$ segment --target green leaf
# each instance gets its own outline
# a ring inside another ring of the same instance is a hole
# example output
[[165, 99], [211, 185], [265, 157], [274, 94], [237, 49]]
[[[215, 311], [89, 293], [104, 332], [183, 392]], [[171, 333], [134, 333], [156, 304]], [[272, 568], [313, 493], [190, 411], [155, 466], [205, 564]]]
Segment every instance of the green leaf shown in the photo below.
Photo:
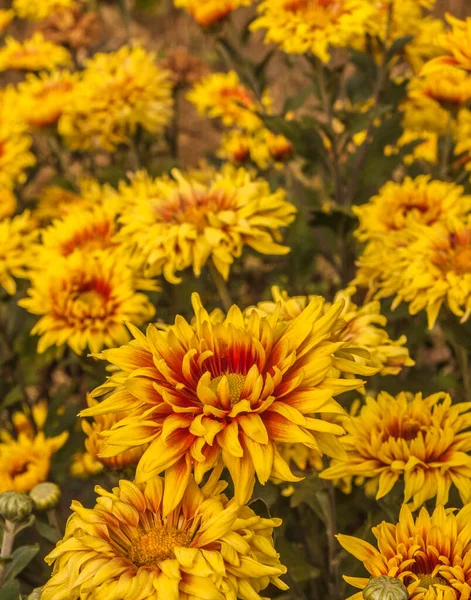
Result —
[[39, 535], [51, 543], [55, 545], [61, 538], [60, 533], [55, 528], [44, 522], [36, 520], [35, 527]]
[[283, 110], [283, 114], [296, 110], [303, 106], [307, 99], [314, 94], [315, 90], [315, 86], [308, 86], [299, 93], [294, 96], [287, 99], [284, 105]]
[[386, 57], [388, 63], [396, 54], [400, 54], [404, 48], [408, 43], [414, 39], [414, 35], [407, 35], [409, 36], [404, 36], [395, 40], [390, 47], [387, 52]]
[[[7, 572], [6, 583], [11, 582], [16, 576], [22, 572], [39, 551], [39, 544], [35, 544], [33, 545], [19, 547], [12, 553], [10, 565]], [[0, 600], [2, 600], [1, 595]]]
[[287, 566], [289, 575], [296, 583], [302, 582], [318, 578], [322, 572], [317, 568], [307, 562], [304, 557], [305, 553], [303, 548], [295, 545], [284, 538], [281, 538], [277, 540], [276, 545], [281, 557], [281, 562]]
[[15, 581], [11, 581], [3, 586], [0, 591], [0, 600], [18, 600], [20, 597], [20, 586], [18, 581], [14, 580]]
[[22, 389], [18, 384], [5, 395], [1, 404], [2, 409], [6, 408], [15, 404], [23, 400], [24, 398], [24, 394]]

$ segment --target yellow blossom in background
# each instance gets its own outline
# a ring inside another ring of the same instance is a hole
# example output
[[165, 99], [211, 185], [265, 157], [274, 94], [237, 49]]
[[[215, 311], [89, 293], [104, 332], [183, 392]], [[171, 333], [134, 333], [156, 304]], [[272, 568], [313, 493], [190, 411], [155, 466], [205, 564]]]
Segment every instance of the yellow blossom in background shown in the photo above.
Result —
[[15, 16], [15, 12], [13, 10], [9, 9], [0, 9], [0, 33], [3, 33], [5, 30], [13, 20]]
[[233, 129], [229, 130], [223, 137], [222, 143], [218, 155], [222, 159], [238, 164], [242, 164], [248, 161], [253, 162], [258, 168], [263, 170], [267, 169], [271, 166], [280, 167], [294, 155], [294, 148], [288, 139], [281, 135], [277, 135], [265, 128], [251, 132], [246, 132], [241, 130]]
[[73, 456], [69, 471], [71, 476], [80, 479], [87, 479], [96, 475], [102, 472], [104, 468], [103, 464], [97, 460], [89, 453], [87, 451], [76, 453]]
[[212, 260], [223, 277], [227, 280], [233, 260], [240, 256], [245, 245], [263, 254], [286, 254], [290, 249], [277, 243], [282, 240], [279, 229], [288, 226], [294, 219], [296, 208], [287, 201], [284, 190], [280, 189], [272, 193], [266, 180], [256, 179], [246, 170], [226, 167], [216, 174], [208, 171], [208, 177], [197, 178], [184, 175], [175, 169], [172, 173], [173, 178], [163, 177], [153, 180], [144, 172], [137, 173], [129, 184], [120, 185], [120, 193], [123, 201], [122, 228], [118, 238], [122, 243], [136, 249], [145, 262], [145, 273], [151, 276], [163, 274], [170, 283], [179, 283], [176, 273], [191, 266], [196, 276], [201, 274], [202, 269], [208, 260]]
[[18, 412], [13, 415], [13, 422], [18, 436], [13, 436], [4, 429], [0, 430], [0, 492], [9, 491], [28, 492], [36, 485], [47, 480], [49, 474], [51, 458], [65, 443], [68, 437], [68, 433], [64, 432], [57, 436], [48, 438], [44, 435], [43, 428], [47, 414], [47, 405], [44, 401], [31, 408], [31, 414], [27, 414]]
[[411, 165], [414, 161], [419, 160], [426, 161], [432, 164], [436, 164], [438, 157], [438, 144], [439, 136], [435, 132], [410, 130], [406, 129], [397, 141], [397, 146], [394, 148], [390, 146], [385, 147], [384, 151], [386, 156], [390, 156], [398, 152], [409, 144], [414, 142], [418, 142], [411, 151], [411, 153], [403, 156], [403, 161], [405, 165]]
[[38, 128], [51, 126], [56, 124], [65, 107], [72, 99], [78, 76], [65, 70], [56, 70], [51, 73], [28, 74], [26, 80], [18, 85], [18, 101], [23, 119], [29, 126]]
[[471, 499], [471, 455], [466, 454], [471, 450], [471, 432], [467, 432], [471, 424], [471, 402], [452, 404], [449, 394], [439, 393], [423, 398], [421, 394], [412, 395], [404, 392], [395, 397], [381, 391], [376, 399], [368, 396], [358, 415], [342, 423], [348, 434], [340, 439], [346, 451], [347, 460], [334, 460], [331, 467], [320, 475], [326, 479], [337, 479], [349, 476], [363, 476], [367, 481], [365, 487], [368, 494], [376, 495], [376, 500], [386, 496], [398, 482], [404, 482], [404, 502], [411, 503], [411, 509], [416, 510], [429, 499], [436, 498], [436, 504], [446, 504], [451, 486], [455, 485], [464, 503]]
[[[398, 524], [383, 522], [371, 530], [377, 542], [377, 548], [362, 539], [344, 535], [337, 535], [338, 540], [345, 550], [361, 561], [370, 575], [374, 577], [385, 575], [400, 579], [407, 588], [409, 600], [464, 600], [471, 595], [471, 570], [468, 558], [471, 551], [471, 504], [467, 505], [459, 511], [439, 506], [431, 514], [423, 507], [415, 520], [406, 504], [401, 508]], [[355, 588], [364, 589], [369, 582], [369, 578], [343, 576], [345, 580]], [[364, 595], [360, 592], [350, 597], [349, 600], [362, 600]]]
[[[201, 489], [191, 478], [184, 482], [180, 501], [169, 510], [169, 499], [174, 493], [172, 478], [157, 478], [140, 486], [123, 479], [110, 493], [97, 485], [98, 501], [93, 509], [85, 509], [77, 500], [72, 503], [73, 514], [68, 521], [64, 538], [46, 559], [49, 564], [54, 564], [53, 575], [42, 591], [41, 600], [62, 600], [91, 594], [95, 597], [119, 598], [123, 600], [191, 600], [195, 599], [242, 600], [262, 599], [259, 593], [271, 584], [284, 591], [288, 587], [278, 578], [286, 572], [273, 545], [273, 529], [281, 524], [281, 520], [261, 518], [248, 506], [236, 504], [222, 493], [227, 484], [219, 480], [216, 472]], [[75, 573], [70, 572], [70, 564], [75, 564]]]
[[63, 47], [46, 40], [41, 32], [35, 32], [32, 37], [21, 42], [11, 37], [7, 37], [5, 45], [0, 50], [0, 71], [11, 70], [37, 71], [46, 70], [51, 71], [60, 66], [69, 66], [71, 59], [69, 52]]
[[175, 7], [185, 9], [201, 26], [210, 26], [225, 20], [233, 12], [239, 8], [244, 6], [248, 6], [252, 4], [252, 0], [174, 0]]
[[24, 278], [28, 276], [32, 260], [32, 248], [37, 237], [36, 224], [32, 218], [29, 211], [24, 211], [22, 214], [12, 218], [6, 218], [0, 221], [0, 287], [4, 288], [8, 294], [13, 295], [16, 293], [16, 283], [14, 278]]
[[0, 188], [0, 221], [5, 218], [10, 217], [15, 213], [17, 204], [15, 196], [11, 190], [7, 188]]
[[173, 110], [172, 87], [168, 73], [158, 67], [156, 56], [140, 47], [123, 46], [118, 51], [106, 54], [101, 52], [87, 61], [85, 69], [70, 101], [65, 108], [59, 123], [59, 131], [71, 149], [112, 151], [120, 144], [126, 144], [139, 127], [155, 135], [161, 135], [171, 119]]
[[255, 474], [263, 485], [271, 476], [286, 482], [297, 480], [278, 452], [277, 443], [284, 442], [303, 444], [319, 452], [335, 456], [342, 447], [336, 438], [344, 433], [343, 427], [321, 419], [324, 414], [343, 414], [343, 410], [333, 397], [346, 390], [357, 389], [364, 383], [359, 379], [339, 380], [328, 375], [333, 367], [340, 367], [345, 371], [370, 375], [377, 370], [358, 365], [348, 357], [337, 356], [347, 344], [332, 339], [340, 325], [343, 302], [336, 303], [325, 312], [322, 297], [316, 297], [297, 318], [288, 323], [277, 313], [263, 318], [254, 310], [247, 319], [236, 305], [227, 314], [212, 318], [203, 307], [197, 294], [192, 295], [195, 318], [191, 325], [181, 316], [176, 317], [175, 324], [162, 331], [150, 325], [145, 336], [133, 328], [135, 340], [127, 346], [102, 352], [101, 356], [122, 370], [93, 392], [92, 397], [107, 396], [99, 405], [82, 411], [81, 416], [97, 416], [129, 410], [133, 416], [116, 424], [113, 429], [101, 434], [107, 439], [100, 456], [106, 458], [143, 444], [151, 442], [137, 466], [136, 481], [143, 482], [166, 470], [166, 475], [172, 482], [175, 504], [180, 500], [184, 484], [193, 469], [198, 483], [221, 457], [229, 470], [235, 486], [236, 501], [242, 504], [251, 497]]
[[471, 170], [471, 110], [463, 109], [459, 111], [454, 128], [454, 138], [456, 143], [455, 148], [455, 155], [459, 157], [459, 161], [463, 164], [466, 170]]
[[67, 8], [72, 8], [77, 2], [77, 0], [13, 0], [12, 6], [19, 18], [27, 19], [34, 21], [40, 21], [48, 17], [57, 11]]
[[446, 20], [451, 27], [451, 32], [450, 30], [440, 36], [438, 42], [443, 50], [440, 56], [433, 59], [425, 66], [424, 71], [426, 74], [435, 70], [441, 71], [443, 66], [453, 66], [471, 72], [471, 18], [469, 17], [465, 20], [461, 20], [452, 16], [451, 14], [446, 14]]
[[436, 101], [445, 107], [454, 108], [468, 105], [471, 101], [471, 74], [465, 71], [455, 67], [447, 65], [424, 75], [417, 80], [417, 86], [423, 95]]
[[[31, 275], [31, 286], [28, 291], [29, 296], [18, 303], [30, 312], [41, 316], [31, 333], [41, 335], [38, 345], [38, 352], [42, 353], [49, 347], [53, 345], [61, 346], [67, 344], [78, 354], [82, 354], [87, 347], [93, 352], [99, 352], [104, 346], [108, 347], [127, 343], [129, 336], [125, 323], [133, 323], [137, 325], [147, 322], [153, 317], [155, 310], [146, 295], [138, 292], [136, 288], [145, 283], [136, 281], [135, 272], [124, 255], [105, 251], [91, 255], [76, 251], [66, 258], [59, 257], [47, 265], [43, 265]], [[147, 282], [146, 289], [152, 289], [152, 282]]]
[[344, 48], [350, 46], [359, 48], [366, 33], [366, 26], [369, 19], [374, 18], [377, 13], [373, 3], [366, 3], [361, 0], [263, 0], [257, 9], [260, 15], [251, 26], [252, 30], [266, 30], [265, 43], [277, 43], [284, 52], [291, 54], [302, 54], [310, 52], [320, 58], [324, 63], [330, 59], [329, 46]]

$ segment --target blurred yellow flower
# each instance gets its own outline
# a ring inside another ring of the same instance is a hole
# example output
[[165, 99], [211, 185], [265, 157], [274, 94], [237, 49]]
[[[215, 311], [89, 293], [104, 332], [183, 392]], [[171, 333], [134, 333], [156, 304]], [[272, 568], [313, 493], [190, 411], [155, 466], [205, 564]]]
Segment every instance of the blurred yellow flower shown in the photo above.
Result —
[[56, 452], [64, 445], [68, 437], [68, 433], [64, 432], [57, 436], [49, 438], [45, 436], [43, 429], [47, 414], [47, 405], [44, 401], [31, 408], [30, 414], [16, 412], [13, 416], [13, 422], [18, 436], [13, 436], [4, 429], [0, 430], [0, 492], [9, 491], [28, 492], [36, 485], [47, 480], [49, 474], [51, 457]]
[[456, 144], [455, 147], [455, 155], [459, 157], [459, 161], [464, 165], [465, 169], [471, 170], [471, 110], [465, 109], [461, 109], [458, 114], [453, 131]]
[[471, 17], [461, 20], [447, 13], [446, 18], [449, 25], [451, 25], [451, 30], [441, 35], [437, 41], [443, 51], [440, 56], [433, 59], [424, 67], [424, 73], [428, 73], [436, 70], [441, 71], [443, 66], [453, 66], [471, 72]]
[[266, 128], [262, 128], [252, 132], [247, 132], [236, 129], [229, 130], [223, 137], [222, 143], [218, 153], [219, 158], [238, 164], [242, 164], [249, 161], [253, 162], [259, 169], [265, 170], [272, 166], [281, 168], [283, 164], [293, 156], [294, 152], [294, 148], [287, 138], [281, 135], [276, 135]]
[[449, 108], [454, 108], [467, 105], [471, 102], [471, 73], [452, 66], [445, 65], [428, 73], [417, 79], [417, 87], [422, 94], [438, 102], [443, 106]]
[[74, 252], [65, 258], [59, 257], [44, 268], [37, 269], [31, 275], [31, 285], [28, 298], [20, 300], [19, 304], [33, 314], [42, 315], [31, 332], [41, 336], [38, 345], [38, 352], [42, 353], [50, 346], [67, 344], [78, 354], [82, 354], [87, 347], [93, 352], [98, 352], [105, 346], [109, 347], [127, 343], [129, 336], [125, 323], [133, 323], [139, 325], [148, 321], [153, 317], [155, 310], [146, 295], [135, 291], [141, 283], [136, 281], [135, 272], [130, 266], [127, 257], [120, 253], [112, 253], [102, 251], [91, 255], [80, 252]]
[[27, 19], [34, 21], [40, 21], [48, 17], [58, 10], [66, 8], [72, 8], [77, 2], [77, 0], [13, 0], [12, 6], [19, 18]]
[[0, 33], [3, 33], [8, 26], [13, 20], [15, 16], [15, 12], [13, 10], [9, 9], [3, 10], [5, 9], [0, 9]]
[[41, 32], [35, 32], [32, 37], [21, 42], [11, 37], [7, 37], [5, 45], [0, 50], [0, 71], [11, 70], [37, 71], [46, 70], [51, 71], [60, 66], [68, 66], [71, 61], [70, 53], [63, 47], [46, 40]]
[[71, 148], [83, 150], [94, 150], [101, 149], [112, 152], [119, 144], [126, 144], [139, 127], [153, 134], [161, 135], [171, 119], [173, 110], [172, 87], [168, 73], [157, 66], [156, 56], [140, 47], [123, 46], [118, 51], [106, 54], [101, 52], [88, 61], [69, 104], [65, 107], [59, 123], [59, 131]]
[[[324, 414], [343, 414], [343, 410], [333, 397], [344, 391], [359, 388], [363, 382], [357, 379], [339, 380], [328, 375], [346, 343], [331, 340], [341, 323], [342, 301], [325, 312], [323, 299], [317, 296], [296, 319], [286, 323], [277, 313], [264, 318], [254, 310], [247, 319], [238, 307], [233, 306], [227, 316], [211, 317], [202, 306], [198, 294], [192, 297], [196, 320], [190, 324], [181, 316], [176, 317], [175, 324], [162, 331], [150, 325], [145, 336], [135, 330], [135, 341], [121, 348], [104, 351], [101, 356], [123, 371], [92, 392], [94, 397], [108, 395], [98, 406], [82, 411], [81, 416], [92, 416], [130, 410], [133, 415], [102, 434], [106, 439], [101, 457], [115, 456], [127, 449], [151, 442], [139, 463], [136, 475], [137, 481], [146, 481], [163, 471], [175, 481], [174, 502], [180, 501], [178, 481], [184, 481], [193, 468], [198, 483], [221, 457], [229, 470], [235, 486], [236, 501], [242, 504], [251, 497], [255, 474], [263, 485], [271, 476], [284, 481], [297, 481], [280, 455], [276, 445], [281, 442], [298, 443], [335, 456], [341, 447], [336, 436], [344, 434], [344, 428], [321, 419]], [[345, 369], [352, 373], [364, 373], [366, 369], [347, 357], [341, 359]]]
[[252, 4], [252, 0], [174, 0], [175, 7], [185, 9], [201, 26], [211, 26], [224, 20], [233, 12], [239, 8], [244, 6], [248, 6]]
[[180, 282], [175, 273], [191, 266], [198, 277], [206, 263], [210, 258], [222, 276], [227, 280], [233, 259], [240, 256], [245, 245], [263, 254], [286, 254], [290, 249], [277, 243], [281, 238], [279, 229], [287, 226], [294, 220], [296, 208], [285, 200], [285, 192], [280, 189], [272, 193], [268, 183], [261, 179], [255, 179], [248, 171], [228, 166], [216, 174], [210, 172], [199, 178], [186, 176], [175, 169], [172, 173], [173, 179], [163, 177], [153, 180], [144, 172], [138, 172], [129, 184], [121, 184], [120, 191], [123, 201], [122, 228], [118, 238], [123, 244], [135, 247], [145, 262], [146, 273], [151, 276], [163, 273], [166, 279], [172, 283]]
[[29, 211], [24, 211], [22, 214], [12, 218], [6, 218], [0, 221], [0, 287], [4, 288], [8, 294], [13, 295], [16, 293], [16, 283], [14, 278], [23, 278], [28, 277], [28, 268], [31, 264], [32, 255], [31, 251], [37, 236], [36, 224]]
[[16, 210], [17, 202], [15, 196], [11, 190], [7, 188], [2, 187], [0, 190], [0, 221], [5, 218], [10, 217], [14, 214]]
[[[150, 600], [235, 599], [254, 600], [262, 597], [257, 594], [271, 584], [284, 591], [288, 587], [278, 578], [286, 572], [273, 545], [273, 529], [281, 524], [281, 520], [258, 517], [249, 506], [239, 506], [222, 493], [227, 484], [219, 480], [216, 472], [201, 489], [191, 478], [178, 483], [182, 490], [181, 501], [169, 510], [169, 497], [173, 496], [175, 482], [170, 478], [157, 477], [142, 487], [123, 479], [110, 493], [97, 485], [96, 491], [99, 496], [94, 509], [85, 509], [77, 500], [72, 503], [73, 514], [68, 521], [64, 538], [46, 559], [49, 564], [54, 564], [53, 575], [42, 591], [41, 600], [62, 600], [87, 595], [125, 600]], [[71, 564], [76, 565], [74, 574], [70, 569]]]
[[366, 33], [366, 26], [369, 19], [378, 14], [373, 3], [357, 0], [263, 0], [258, 7], [260, 15], [251, 26], [252, 30], [266, 29], [265, 43], [275, 43], [281, 46], [282, 50], [287, 53], [300, 54], [310, 52], [320, 58], [324, 63], [330, 59], [329, 47], [360, 47]]
[[80, 479], [87, 479], [100, 473], [104, 468], [103, 464], [97, 460], [89, 453], [86, 451], [84, 452], [74, 453], [69, 471], [71, 476]]
[[471, 450], [471, 432], [467, 432], [471, 424], [471, 402], [452, 404], [449, 394], [439, 393], [423, 398], [421, 394], [400, 393], [396, 398], [383, 391], [376, 398], [368, 397], [358, 415], [342, 423], [348, 434], [340, 439], [346, 451], [346, 460], [334, 460], [331, 467], [322, 473], [321, 477], [327, 479], [337, 479], [349, 476], [361, 476], [366, 478], [366, 491], [379, 499], [387, 495], [399, 481], [404, 483], [404, 502], [411, 503], [411, 510], [416, 510], [429, 499], [436, 498], [436, 505], [446, 505], [451, 486], [455, 485], [464, 503], [471, 499], [471, 455], [466, 454]]
[[[459, 510], [438, 506], [431, 515], [423, 507], [415, 521], [407, 505], [402, 506], [397, 524], [383, 522], [371, 530], [377, 541], [378, 549], [362, 539], [344, 535], [337, 535], [338, 540], [345, 550], [361, 561], [370, 575], [374, 577], [385, 575], [400, 579], [406, 587], [410, 600], [463, 600], [471, 595], [471, 570], [468, 558], [471, 548], [471, 504]], [[370, 578], [350, 577], [343, 578], [355, 588], [364, 589]], [[365, 596], [360, 592], [350, 597], [349, 600], [362, 600]]]

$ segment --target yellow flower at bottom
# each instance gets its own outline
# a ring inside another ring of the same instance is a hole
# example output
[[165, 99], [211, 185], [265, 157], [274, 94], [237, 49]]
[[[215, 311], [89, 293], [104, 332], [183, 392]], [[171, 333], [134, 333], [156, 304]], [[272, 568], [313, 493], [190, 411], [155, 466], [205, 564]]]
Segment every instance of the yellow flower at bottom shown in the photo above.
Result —
[[155, 310], [146, 295], [137, 292], [138, 285], [134, 271], [130, 266], [127, 257], [121, 253], [110, 253], [103, 251], [90, 255], [76, 252], [65, 258], [57, 258], [47, 270], [39, 269], [32, 274], [28, 298], [21, 300], [19, 304], [30, 312], [42, 316], [32, 330], [32, 334], [39, 334], [38, 352], [42, 353], [50, 346], [68, 344], [77, 354], [81, 354], [87, 347], [93, 352], [99, 352], [104, 346], [108, 347], [127, 343], [129, 336], [125, 323], [140, 325], [150, 320], [154, 314]]
[[369, 397], [358, 415], [342, 423], [348, 434], [340, 440], [346, 451], [347, 460], [337, 460], [320, 476], [326, 479], [336, 479], [349, 476], [362, 476], [368, 480], [366, 487], [368, 493], [373, 493], [379, 499], [390, 493], [397, 482], [403, 480], [405, 485], [404, 502], [411, 502], [411, 509], [415, 510], [435, 496], [437, 504], [447, 504], [450, 487], [456, 485], [463, 502], [471, 501], [471, 456], [467, 454], [471, 449], [471, 432], [467, 431], [471, 424], [471, 402], [453, 404], [448, 394], [438, 393], [425, 398], [420, 394], [414, 396], [403, 392], [395, 398], [382, 391], [376, 399]]
[[198, 23], [203, 26], [209, 26], [222, 21], [228, 17], [233, 12], [239, 8], [244, 6], [248, 6], [252, 4], [252, 0], [174, 0], [174, 3], [177, 8], [182, 8], [189, 12]]
[[9, 70], [15, 70], [36, 71], [47, 70], [51, 71], [60, 66], [67, 66], [72, 61], [69, 52], [63, 47], [48, 41], [44, 37], [42, 33], [36, 32], [32, 37], [21, 42], [11, 37], [7, 37], [5, 45], [0, 50], [0, 71]]
[[[378, 549], [361, 539], [345, 535], [337, 535], [338, 539], [343, 548], [363, 563], [367, 571], [374, 577], [385, 575], [400, 579], [407, 588], [410, 600], [465, 600], [471, 597], [471, 564], [469, 560], [471, 553], [471, 503], [458, 511], [438, 506], [431, 515], [424, 507], [415, 520], [406, 504], [402, 507], [397, 524], [383, 522], [372, 530], [377, 542]], [[369, 578], [349, 577], [343, 578], [355, 588], [364, 589], [369, 582]], [[363, 596], [361, 592], [350, 596], [349, 600], [362, 600]]]
[[141, 487], [123, 479], [111, 493], [97, 486], [98, 499], [94, 509], [86, 509], [77, 501], [72, 502], [73, 513], [68, 522], [64, 538], [46, 559], [49, 564], [54, 564], [53, 575], [42, 591], [41, 600], [68, 600], [83, 597], [128, 600], [193, 600], [197, 599], [220, 600], [263, 600], [259, 593], [271, 584], [285, 591], [288, 587], [278, 578], [286, 572], [273, 545], [273, 529], [282, 523], [279, 519], [260, 518], [247, 506], [239, 506], [222, 493], [227, 484], [218, 480], [218, 474], [214, 473], [201, 489], [192, 479], [187, 482], [182, 499], [171, 511], [166, 511], [167, 497], [174, 492], [171, 480], [156, 477]]
[[0, 287], [4, 288], [8, 294], [13, 295], [16, 293], [16, 283], [14, 278], [24, 278], [28, 276], [29, 270], [32, 260], [32, 252], [33, 245], [37, 237], [37, 232], [35, 229], [35, 223], [28, 210], [21, 214], [12, 218], [7, 218], [0, 221]]

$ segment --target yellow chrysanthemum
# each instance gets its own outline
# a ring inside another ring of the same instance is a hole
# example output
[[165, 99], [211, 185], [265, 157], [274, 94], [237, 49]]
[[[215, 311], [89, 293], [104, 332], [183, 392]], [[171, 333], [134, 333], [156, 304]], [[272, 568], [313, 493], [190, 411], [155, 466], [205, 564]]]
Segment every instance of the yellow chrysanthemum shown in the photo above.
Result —
[[435, 69], [416, 79], [416, 85], [419, 93], [423, 94], [424, 96], [432, 99], [446, 107], [458, 107], [468, 105], [471, 100], [471, 73], [452, 66], [444, 65], [439, 69]]
[[104, 468], [103, 464], [97, 460], [89, 453], [85, 451], [86, 452], [74, 453], [70, 467], [70, 476], [81, 479], [87, 479], [100, 473]]
[[446, 19], [452, 29], [439, 37], [438, 44], [446, 53], [430, 61], [424, 68], [424, 72], [428, 73], [436, 70], [441, 71], [443, 66], [453, 66], [471, 72], [471, 16], [464, 20], [458, 19], [447, 13]]
[[21, 111], [24, 121], [31, 127], [35, 127], [39, 128], [53, 125], [57, 122], [63, 111], [65, 106], [71, 101], [77, 81], [77, 75], [64, 70], [55, 70], [51, 74], [45, 73], [40, 73], [39, 75], [29, 74], [24, 82], [20, 83], [18, 87], [18, 101], [21, 107]]
[[15, 12], [13, 10], [9, 9], [5, 10], [6, 9], [0, 9], [0, 33], [3, 33], [5, 30], [13, 20], [15, 16]]
[[99, 352], [104, 346], [108, 347], [126, 343], [129, 338], [125, 324], [127, 322], [139, 325], [148, 321], [153, 317], [155, 311], [147, 296], [136, 291], [138, 285], [134, 271], [130, 266], [126, 256], [121, 253], [102, 252], [91, 255], [76, 251], [65, 258], [57, 258], [46, 268], [40, 268], [31, 275], [30, 297], [20, 301], [19, 304], [33, 314], [42, 315], [40, 319], [33, 328], [32, 334], [39, 334], [38, 352], [42, 353], [50, 346], [68, 344], [77, 354], [81, 354], [87, 346], [93, 352]]
[[252, 4], [252, 0], [174, 0], [174, 3], [177, 8], [184, 8], [201, 26], [211, 26], [224, 20], [233, 12], [239, 8], [244, 6], [248, 6]]
[[471, 432], [467, 431], [471, 424], [471, 402], [453, 404], [449, 394], [439, 393], [424, 398], [419, 394], [400, 393], [396, 398], [382, 391], [376, 399], [368, 397], [358, 415], [342, 423], [348, 434], [341, 438], [348, 460], [335, 460], [330, 468], [320, 475], [326, 479], [337, 479], [349, 476], [363, 476], [368, 480], [366, 486], [367, 493], [374, 494], [379, 499], [389, 494], [398, 481], [404, 481], [404, 502], [411, 502], [411, 509], [416, 510], [429, 499], [436, 498], [437, 505], [447, 503], [451, 485], [456, 486], [464, 503], [471, 500], [471, 455], [466, 454], [471, 450]]
[[6, 218], [0, 221], [0, 287], [4, 288], [8, 294], [12, 295], [16, 293], [16, 283], [14, 278], [23, 278], [28, 276], [28, 268], [31, 263], [31, 251], [37, 236], [37, 230], [35, 230], [35, 223], [28, 210], [23, 213], [13, 218]]
[[423, 130], [419, 131], [406, 129], [398, 140], [396, 147], [386, 146], [384, 150], [386, 156], [390, 156], [399, 152], [404, 147], [413, 142], [418, 142], [409, 154], [404, 155], [403, 160], [404, 164], [409, 166], [416, 160], [426, 161], [432, 164], [436, 164], [438, 159], [438, 145], [439, 137], [437, 133]]
[[[407, 588], [409, 600], [464, 600], [471, 595], [471, 570], [469, 560], [471, 549], [471, 505], [469, 504], [457, 512], [439, 505], [431, 515], [423, 507], [415, 521], [407, 505], [402, 506], [397, 525], [383, 522], [372, 530], [377, 541], [378, 549], [361, 539], [344, 535], [337, 536], [340, 543], [345, 549], [363, 563], [369, 574], [375, 577], [386, 575], [400, 579]], [[346, 581], [356, 588], [364, 589], [370, 578], [344, 577]], [[361, 592], [350, 596], [349, 600], [362, 600], [363, 596]]]
[[13, 0], [13, 8], [19, 17], [24, 19], [28, 19], [32, 21], [39, 21], [43, 20], [59, 10], [67, 8], [71, 8], [76, 4], [76, 0]]
[[11, 190], [7, 188], [0, 188], [0, 221], [5, 218], [10, 217], [15, 213], [17, 204], [15, 196]]
[[106, 438], [101, 457], [114, 456], [129, 448], [151, 442], [137, 468], [137, 481], [145, 481], [166, 470], [175, 482], [175, 503], [179, 501], [179, 482], [185, 481], [193, 468], [198, 483], [222, 456], [235, 484], [237, 501], [243, 504], [251, 495], [255, 473], [263, 485], [270, 476], [286, 481], [296, 480], [277, 450], [278, 442], [301, 443], [318, 451], [335, 455], [340, 446], [336, 437], [344, 432], [343, 428], [318, 418], [325, 413], [344, 413], [332, 397], [346, 390], [359, 388], [363, 382], [357, 379], [341, 380], [330, 377], [330, 370], [335, 366], [351, 373], [372, 374], [377, 370], [359, 365], [341, 352], [347, 343], [331, 340], [341, 323], [342, 302], [336, 303], [324, 315], [324, 300], [317, 296], [298, 317], [289, 323], [280, 317], [279, 311], [266, 318], [253, 311], [248, 318], [234, 305], [226, 317], [213, 318], [203, 309], [198, 294], [193, 294], [193, 304], [196, 316], [192, 325], [178, 315], [174, 324], [162, 331], [150, 325], [145, 336], [134, 330], [135, 342], [119, 349], [104, 351], [101, 356], [123, 371], [93, 392], [95, 397], [111, 394], [97, 406], [81, 412], [83, 417], [131, 410], [133, 417], [116, 424], [111, 430], [102, 434]]
[[269, 43], [273, 42], [281, 46], [284, 52], [292, 54], [303, 54], [309, 51], [325, 62], [329, 60], [329, 47], [359, 47], [365, 37], [367, 20], [378, 14], [373, 3], [366, 3], [361, 0], [263, 0], [258, 8], [260, 15], [251, 26], [252, 30], [266, 29], [265, 41]]
[[258, 168], [264, 170], [273, 165], [280, 168], [284, 162], [293, 156], [294, 148], [287, 138], [281, 135], [277, 135], [265, 128], [263, 128], [250, 133], [240, 130], [232, 129], [224, 135], [218, 155], [221, 159], [240, 164], [249, 161], [253, 162]]
[[63, 446], [68, 437], [68, 433], [64, 432], [55, 437], [47, 438], [43, 432], [43, 428], [47, 414], [47, 405], [44, 401], [31, 408], [31, 415], [18, 412], [13, 415], [13, 421], [18, 437], [14, 437], [5, 430], [0, 430], [0, 492], [9, 491], [28, 492], [36, 485], [47, 480], [50, 468], [50, 463], [52, 455]]
[[102, 53], [97, 54], [87, 62], [86, 68], [69, 104], [65, 108], [59, 123], [59, 131], [71, 148], [83, 150], [101, 149], [112, 152], [118, 145], [127, 143], [138, 127], [157, 135], [161, 135], [171, 119], [173, 105], [171, 83], [168, 74], [157, 66], [156, 56], [140, 47], [133, 48], [125, 46], [115, 52], [106, 54]]
[[11, 37], [7, 37], [5, 45], [0, 50], [0, 71], [11, 70], [39, 71], [46, 70], [51, 71], [60, 66], [69, 66], [71, 59], [69, 52], [63, 47], [48, 41], [44, 37], [42, 33], [36, 32], [32, 37], [21, 42]]
[[455, 155], [459, 157], [459, 161], [464, 165], [465, 169], [471, 170], [471, 110], [463, 109], [459, 111], [455, 124], [454, 131], [454, 136], [456, 144], [455, 147]]
[[240, 256], [244, 245], [264, 254], [286, 254], [290, 249], [275, 242], [282, 240], [278, 229], [288, 226], [293, 220], [297, 209], [285, 200], [285, 191], [280, 189], [272, 193], [266, 180], [256, 179], [246, 170], [227, 167], [217, 174], [210, 173], [207, 183], [202, 183], [200, 178], [186, 177], [177, 170], [172, 172], [173, 178], [164, 177], [153, 180], [144, 172], [137, 173], [129, 185], [122, 184], [120, 190], [123, 201], [122, 228], [119, 239], [125, 244], [132, 244], [143, 257], [148, 275], [164, 275], [167, 280], [173, 283], [180, 282], [175, 273], [191, 266], [198, 277], [206, 262], [211, 259], [222, 276], [227, 280], [233, 259]]
[[284, 591], [288, 587], [278, 578], [286, 572], [273, 545], [273, 529], [281, 524], [281, 520], [260, 518], [247, 506], [239, 506], [222, 493], [227, 484], [219, 481], [216, 472], [201, 489], [192, 479], [183, 482], [180, 502], [171, 507], [174, 491], [172, 478], [157, 477], [142, 487], [123, 479], [111, 493], [97, 486], [98, 501], [93, 509], [85, 509], [77, 500], [72, 503], [73, 514], [68, 521], [64, 538], [46, 559], [54, 568], [52, 577], [42, 591], [41, 600], [68, 600], [73, 597], [119, 598], [123, 600], [190, 600], [194, 599], [235, 600], [263, 600], [259, 593], [271, 583]]

